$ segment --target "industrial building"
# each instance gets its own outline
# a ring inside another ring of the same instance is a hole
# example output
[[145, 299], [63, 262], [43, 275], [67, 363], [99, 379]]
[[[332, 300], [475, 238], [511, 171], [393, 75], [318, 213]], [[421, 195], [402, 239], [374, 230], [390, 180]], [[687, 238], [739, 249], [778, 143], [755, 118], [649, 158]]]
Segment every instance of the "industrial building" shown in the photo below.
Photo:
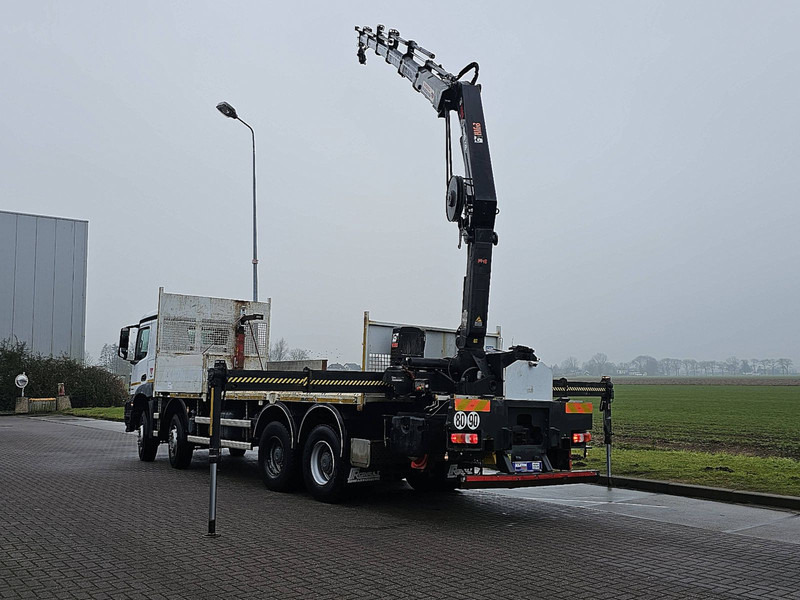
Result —
[[88, 221], [0, 211], [0, 340], [25, 343], [34, 353], [57, 356], [67, 356], [83, 361], [85, 341]]

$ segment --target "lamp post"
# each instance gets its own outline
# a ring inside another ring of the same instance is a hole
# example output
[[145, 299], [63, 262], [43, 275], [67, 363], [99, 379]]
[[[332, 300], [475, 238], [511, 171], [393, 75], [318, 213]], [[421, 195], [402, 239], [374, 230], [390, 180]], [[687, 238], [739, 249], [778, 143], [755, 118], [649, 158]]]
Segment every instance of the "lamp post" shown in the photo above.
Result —
[[257, 254], [256, 188], [256, 157], [255, 134], [253, 128], [247, 123], [238, 117], [235, 108], [226, 102], [221, 102], [216, 107], [224, 116], [238, 120], [242, 123], [250, 130], [252, 138], [253, 168], [253, 256], [252, 260], [253, 270], [253, 301], [258, 301], [258, 280], [257, 267], [258, 263]]

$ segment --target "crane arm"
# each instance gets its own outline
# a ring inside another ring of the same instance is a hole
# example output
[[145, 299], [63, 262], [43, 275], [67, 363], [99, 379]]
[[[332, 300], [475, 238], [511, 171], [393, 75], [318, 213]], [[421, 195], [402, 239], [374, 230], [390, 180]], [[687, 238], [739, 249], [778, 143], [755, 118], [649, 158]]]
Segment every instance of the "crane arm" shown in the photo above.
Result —
[[457, 77], [443, 69], [440, 65], [434, 62], [435, 55], [420, 46], [414, 40], [403, 40], [396, 29], [385, 30], [384, 25], [378, 25], [375, 32], [368, 26], [355, 28], [358, 34], [358, 56], [360, 64], [366, 64], [366, 49], [373, 49], [376, 54], [385, 58], [386, 62], [396, 67], [399, 74], [412, 82], [413, 88], [429, 100], [441, 118], [446, 116], [447, 111], [455, 109]]
[[[414, 88], [430, 101], [439, 116], [445, 119], [447, 136], [448, 187], [446, 197], [447, 219], [458, 224], [460, 235], [467, 247], [467, 265], [464, 279], [461, 320], [457, 337], [458, 356], [454, 360], [457, 371], [472, 373], [468, 376], [502, 383], [502, 362], [512, 360], [512, 356], [487, 358], [484, 351], [487, 322], [493, 248], [498, 240], [494, 228], [497, 211], [497, 200], [481, 98], [481, 87], [476, 84], [479, 68], [476, 62], [470, 63], [457, 75], [448, 72], [433, 60], [436, 56], [413, 41], [401, 38], [398, 31], [378, 25], [375, 31], [368, 27], [355, 27], [358, 34], [358, 57], [361, 64], [366, 64], [366, 49], [372, 49], [397, 69], [399, 74], [411, 81]], [[450, 111], [457, 113], [461, 132], [460, 144], [465, 170], [465, 176], [451, 175], [449, 116]], [[520, 348], [513, 356], [513, 361], [534, 356], [532, 350]], [[468, 82], [460, 79], [471, 71], [475, 71], [472, 80]]]

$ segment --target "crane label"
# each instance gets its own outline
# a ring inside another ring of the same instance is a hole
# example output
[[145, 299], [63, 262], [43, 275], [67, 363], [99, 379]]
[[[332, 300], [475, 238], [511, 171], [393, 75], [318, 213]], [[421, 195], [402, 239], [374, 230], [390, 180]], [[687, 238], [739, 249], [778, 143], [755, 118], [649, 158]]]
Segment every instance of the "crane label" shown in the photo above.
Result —
[[483, 144], [483, 139], [482, 124], [479, 122], [473, 122], [472, 126], [473, 128], [473, 135], [474, 143], [478, 143]]
[[428, 100], [432, 102], [434, 101], [434, 90], [427, 82], [423, 82], [421, 87], [421, 91]]

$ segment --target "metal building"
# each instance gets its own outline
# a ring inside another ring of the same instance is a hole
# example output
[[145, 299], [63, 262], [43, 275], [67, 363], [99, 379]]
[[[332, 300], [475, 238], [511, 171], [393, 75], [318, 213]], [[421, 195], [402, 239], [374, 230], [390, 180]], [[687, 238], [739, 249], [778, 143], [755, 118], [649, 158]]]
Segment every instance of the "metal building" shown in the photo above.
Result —
[[0, 339], [23, 342], [36, 353], [58, 356], [65, 355], [81, 361], [84, 355], [85, 333], [88, 221], [0, 211]]

